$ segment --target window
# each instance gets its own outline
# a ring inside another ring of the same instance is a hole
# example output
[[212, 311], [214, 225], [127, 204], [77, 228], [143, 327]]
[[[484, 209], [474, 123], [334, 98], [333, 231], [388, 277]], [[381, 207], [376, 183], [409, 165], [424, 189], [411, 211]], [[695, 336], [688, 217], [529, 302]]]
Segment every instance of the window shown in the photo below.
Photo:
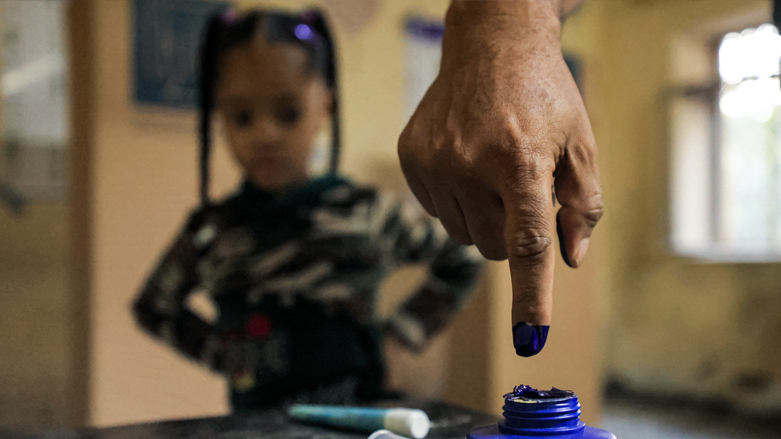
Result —
[[711, 59], [719, 79], [696, 86], [686, 86], [678, 89], [670, 104], [672, 152], [671, 190], [672, 246], [678, 253], [712, 260], [749, 261], [781, 260], [781, 84], [779, 80], [781, 53], [781, 37], [774, 26], [766, 24], [758, 27], [729, 33], [718, 41]]

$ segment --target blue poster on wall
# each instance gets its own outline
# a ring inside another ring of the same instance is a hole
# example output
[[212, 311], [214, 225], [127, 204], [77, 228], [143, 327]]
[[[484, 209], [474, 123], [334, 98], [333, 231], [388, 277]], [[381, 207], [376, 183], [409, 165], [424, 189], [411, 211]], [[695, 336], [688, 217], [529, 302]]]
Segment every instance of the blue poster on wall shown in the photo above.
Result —
[[136, 102], [145, 105], [181, 108], [197, 108], [197, 60], [198, 50], [207, 20], [214, 13], [228, 6], [229, 2], [215, 1], [173, 0], [134, 0], [135, 19], [134, 28], [134, 95]]

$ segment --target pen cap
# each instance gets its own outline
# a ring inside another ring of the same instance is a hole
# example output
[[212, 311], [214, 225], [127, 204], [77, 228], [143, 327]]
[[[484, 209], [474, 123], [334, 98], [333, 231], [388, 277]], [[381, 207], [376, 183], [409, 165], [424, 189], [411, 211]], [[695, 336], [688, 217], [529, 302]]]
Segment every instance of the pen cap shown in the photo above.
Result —
[[416, 439], [422, 439], [428, 434], [430, 427], [430, 421], [425, 412], [417, 409], [410, 409], [398, 408], [389, 410], [385, 417], [384, 424], [385, 428], [397, 434]]

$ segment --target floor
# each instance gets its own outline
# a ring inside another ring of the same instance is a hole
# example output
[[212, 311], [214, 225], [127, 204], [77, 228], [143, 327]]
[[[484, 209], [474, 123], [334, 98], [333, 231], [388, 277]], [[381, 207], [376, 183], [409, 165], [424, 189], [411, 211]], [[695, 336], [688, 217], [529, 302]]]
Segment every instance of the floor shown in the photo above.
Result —
[[622, 401], [609, 401], [604, 408], [603, 421], [601, 427], [611, 432], [619, 439], [676, 439], [774, 439], [781, 438], [781, 422], [765, 419], [760, 421], [743, 418], [730, 414], [691, 408]]

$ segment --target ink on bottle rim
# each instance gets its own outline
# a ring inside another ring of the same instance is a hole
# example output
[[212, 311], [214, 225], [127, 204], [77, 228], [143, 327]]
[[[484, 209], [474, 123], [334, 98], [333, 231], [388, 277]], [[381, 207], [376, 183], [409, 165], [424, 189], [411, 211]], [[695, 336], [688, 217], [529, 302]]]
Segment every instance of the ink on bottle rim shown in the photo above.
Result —
[[517, 403], [546, 403], [561, 402], [578, 397], [571, 391], [558, 389], [554, 387], [549, 391], [535, 389], [530, 386], [522, 384], [514, 387], [513, 391], [504, 395], [505, 400], [506, 402], [511, 401]]

